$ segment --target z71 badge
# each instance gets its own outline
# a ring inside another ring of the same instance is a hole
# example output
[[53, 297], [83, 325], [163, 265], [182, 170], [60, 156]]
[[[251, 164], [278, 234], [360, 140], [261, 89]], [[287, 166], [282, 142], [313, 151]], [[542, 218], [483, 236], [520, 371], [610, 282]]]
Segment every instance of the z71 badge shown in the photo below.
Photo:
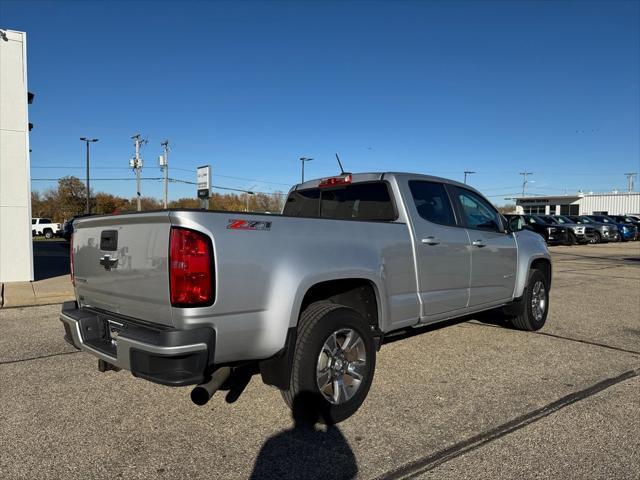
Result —
[[229, 219], [228, 222], [227, 229], [246, 230], [270, 230], [272, 222], [268, 221], [254, 221], [235, 219]]

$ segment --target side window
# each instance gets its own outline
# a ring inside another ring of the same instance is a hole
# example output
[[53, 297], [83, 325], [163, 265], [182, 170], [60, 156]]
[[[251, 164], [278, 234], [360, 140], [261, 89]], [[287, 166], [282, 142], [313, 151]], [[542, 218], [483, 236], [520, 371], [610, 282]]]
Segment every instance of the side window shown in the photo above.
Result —
[[431, 222], [439, 224], [455, 226], [456, 222], [452, 207], [444, 185], [440, 183], [423, 181], [409, 181], [410, 190], [419, 215], [423, 218]]
[[456, 187], [457, 194], [466, 226], [470, 228], [493, 231], [500, 231], [501, 224], [498, 212], [486, 201], [478, 195], [471, 191]]
[[52, 223], [50, 219], [41, 219], [40, 222], [42, 224], [50, 224]]
[[37, 221], [36, 219], [32, 219], [32, 225], [34, 225], [38, 222]]

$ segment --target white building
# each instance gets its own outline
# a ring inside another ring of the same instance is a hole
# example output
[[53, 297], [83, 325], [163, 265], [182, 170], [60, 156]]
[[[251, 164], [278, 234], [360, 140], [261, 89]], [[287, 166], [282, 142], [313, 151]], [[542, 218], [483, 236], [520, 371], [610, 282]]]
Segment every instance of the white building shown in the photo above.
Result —
[[0, 30], [0, 282], [32, 281], [34, 277], [33, 268], [33, 252], [31, 230], [31, 204], [27, 75], [26, 33], [8, 30]]
[[619, 193], [597, 194], [580, 193], [573, 195], [535, 196], [520, 197], [516, 199], [516, 213], [542, 214], [580, 215], [603, 214], [617, 215], [630, 214], [640, 214], [640, 192], [623, 192]]

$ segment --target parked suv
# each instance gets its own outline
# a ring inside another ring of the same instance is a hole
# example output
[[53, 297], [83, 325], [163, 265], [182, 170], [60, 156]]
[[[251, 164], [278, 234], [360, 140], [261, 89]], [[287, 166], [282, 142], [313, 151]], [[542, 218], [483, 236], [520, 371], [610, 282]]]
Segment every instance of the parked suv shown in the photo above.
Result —
[[637, 229], [633, 224], [618, 222], [612, 218], [607, 215], [590, 215], [589, 218], [602, 223], [607, 224], [615, 225], [617, 227], [619, 235], [618, 240], [621, 241], [625, 241], [634, 240], [636, 235]]
[[577, 224], [581, 224], [591, 226], [595, 229], [594, 234], [593, 243], [600, 243], [614, 241], [618, 241], [619, 235], [617, 226], [611, 223], [607, 223], [599, 222], [585, 215], [568, 215], [567, 218], [571, 219]]
[[517, 231], [524, 229], [532, 230], [542, 236], [547, 244], [552, 245], [562, 244], [567, 245], [571, 244], [567, 227], [556, 225], [551, 225], [537, 215], [526, 214], [522, 215], [518, 214], [509, 214], [505, 216], [509, 221], [510, 228]]
[[545, 215], [539, 217], [551, 225], [559, 225], [568, 228], [568, 233], [571, 244], [584, 244], [593, 242], [595, 229], [591, 226], [577, 224], [565, 216], [559, 215]]

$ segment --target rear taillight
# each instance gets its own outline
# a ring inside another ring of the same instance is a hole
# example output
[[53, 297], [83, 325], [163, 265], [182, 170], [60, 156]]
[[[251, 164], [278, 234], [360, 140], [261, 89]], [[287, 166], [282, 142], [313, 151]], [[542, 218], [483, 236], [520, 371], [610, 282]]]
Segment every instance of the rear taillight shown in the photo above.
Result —
[[213, 277], [212, 266], [213, 262], [211, 242], [208, 236], [195, 231], [181, 228], [172, 228], [170, 234], [169, 263], [170, 291], [171, 305], [181, 307], [201, 306], [211, 304], [213, 299]]
[[70, 239], [69, 253], [70, 259], [70, 272], [72, 285], [75, 286], [74, 267], [74, 259], [73, 244], [73, 240], [74, 236], [75, 235], [71, 234]]

